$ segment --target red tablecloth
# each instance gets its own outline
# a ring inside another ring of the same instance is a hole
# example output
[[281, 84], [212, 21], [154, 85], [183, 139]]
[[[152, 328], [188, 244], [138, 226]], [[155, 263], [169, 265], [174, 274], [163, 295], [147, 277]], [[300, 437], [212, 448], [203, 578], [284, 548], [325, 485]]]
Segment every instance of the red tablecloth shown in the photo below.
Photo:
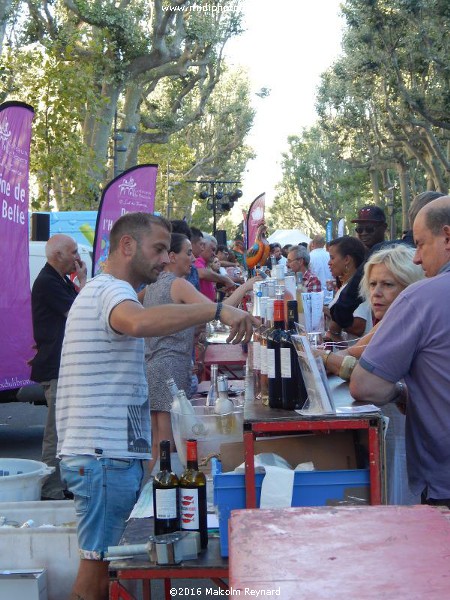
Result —
[[242, 379], [245, 374], [244, 372], [247, 355], [244, 353], [240, 344], [233, 345], [231, 344], [210, 344], [205, 351], [204, 364], [205, 367], [202, 379], [210, 379], [210, 366], [213, 364], [219, 364], [219, 372], [226, 374], [233, 379]]

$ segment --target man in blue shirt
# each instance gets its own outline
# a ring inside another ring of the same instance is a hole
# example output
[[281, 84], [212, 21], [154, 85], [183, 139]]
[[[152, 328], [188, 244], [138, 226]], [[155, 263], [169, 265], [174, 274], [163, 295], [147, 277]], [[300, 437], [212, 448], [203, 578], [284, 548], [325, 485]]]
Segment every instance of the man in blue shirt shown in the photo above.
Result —
[[[416, 251], [414, 262], [421, 265], [427, 278], [410, 286], [400, 294], [387, 312], [378, 329], [353, 372], [350, 384], [350, 390], [354, 398], [381, 405], [394, 401], [406, 402], [406, 446], [409, 484], [413, 493], [422, 493], [423, 501], [429, 504], [445, 505], [450, 508], [450, 422], [448, 418], [450, 411], [450, 371], [447, 366], [450, 353], [450, 328], [448, 316], [448, 299], [450, 295], [450, 196], [444, 196], [429, 203], [420, 210], [414, 222], [413, 229]], [[407, 385], [407, 390], [400, 381], [404, 380]]]

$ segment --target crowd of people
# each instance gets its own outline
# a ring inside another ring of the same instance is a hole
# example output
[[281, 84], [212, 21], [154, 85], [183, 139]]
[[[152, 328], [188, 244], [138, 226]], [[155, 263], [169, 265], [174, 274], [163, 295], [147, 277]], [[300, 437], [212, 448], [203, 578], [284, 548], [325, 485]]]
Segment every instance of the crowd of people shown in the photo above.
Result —
[[[242, 244], [218, 245], [217, 240], [182, 221], [173, 221], [143, 213], [130, 213], [117, 220], [110, 233], [110, 255], [103, 273], [88, 281], [74, 241], [67, 236], [55, 235], [47, 243], [47, 261], [32, 289], [33, 323], [37, 352], [32, 362], [32, 379], [43, 384], [49, 410], [43, 445], [43, 461], [58, 468], [42, 492], [49, 500], [74, 496], [79, 521], [78, 534], [81, 562], [72, 597], [99, 600], [108, 598], [108, 565], [101, 559], [108, 546], [117, 544], [139, 492], [144, 473], [142, 461], [157, 461], [160, 440], [169, 439], [175, 451], [170, 419], [171, 396], [165, 382], [171, 377], [190, 398], [195, 378], [195, 340], [206, 322], [217, 319], [230, 327], [230, 343], [249, 342], [258, 320], [237, 307], [257, 279], [248, 277], [242, 265]], [[327, 325], [324, 341], [349, 346], [332, 353], [327, 345], [317, 351], [329, 373], [348, 380], [353, 398], [380, 405], [391, 420], [391, 437], [387, 439], [388, 496], [391, 503], [423, 502], [450, 506], [450, 433], [446, 415], [450, 377], [446, 364], [449, 348], [446, 304], [450, 267], [450, 197], [430, 191], [415, 197], [409, 213], [412, 229], [399, 240], [385, 242], [387, 226], [384, 211], [376, 205], [361, 206], [354, 221], [356, 233], [325, 242], [323, 235], [315, 235], [309, 245], [272, 245], [268, 268], [279, 265], [301, 278], [307, 292], [335, 289], [334, 299], [324, 309]], [[81, 290], [77, 290], [67, 275], [76, 272]]]

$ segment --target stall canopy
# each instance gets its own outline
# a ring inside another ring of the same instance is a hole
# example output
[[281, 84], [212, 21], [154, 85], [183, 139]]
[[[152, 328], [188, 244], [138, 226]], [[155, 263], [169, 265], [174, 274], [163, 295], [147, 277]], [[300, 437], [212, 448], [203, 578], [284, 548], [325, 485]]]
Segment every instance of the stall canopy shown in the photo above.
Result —
[[268, 239], [269, 243], [279, 243], [282, 247], [287, 244], [297, 245], [302, 242], [310, 243], [311, 239], [305, 233], [300, 230], [296, 229], [289, 229], [287, 230], [279, 229], [269, 236]]

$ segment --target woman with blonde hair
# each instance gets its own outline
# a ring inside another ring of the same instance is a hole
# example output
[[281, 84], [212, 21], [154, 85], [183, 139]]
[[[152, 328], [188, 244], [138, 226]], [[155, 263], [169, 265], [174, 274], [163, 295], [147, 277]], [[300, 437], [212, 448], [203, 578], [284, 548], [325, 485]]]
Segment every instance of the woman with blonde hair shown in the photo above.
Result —
[[[329, 350], [318, 350], [317, 353], [322, 357], [327, 373], [339, 375], [342, 379], [349, 380], [352, 372], [363, 351], [375, 333], [378, 325], [397, 296], [408, 286], [424, 278], [424, 273], [421, 267], [413, 263], [415, 250], [408, 246], [399, 244], [389, 246], [373, 254], [365, 264], [363, 277], [360, 284], [360, 294], [370, 302], [375, 323], [371, 331], [359, 340], [350, 348], [334, 353]], [[406, 463], [406, 457], [404, 439], [405, 418], [396, 406], [388, 405], [383, 406], [383, 416], [390, 418], [385, 441], [386, 447], [387, 494], [388, 504], [409, 504], [420, 503], [420, 498], [412, 495], [407, 488]]]
[[[375, 253], [369, 258], [364, 267], [364, 274], [360, 284], [360, 294], [370, 303], [375, 324], [368, 334], [361, 338], [351, 347], [332, 354], [330, 350], [317, 350], [323, 359], [327, 372], [338, 375], [345, 380], [349, 379], [354, 366], [377, 329], [379, 323], [390, 306], [400, 293], [408, 286], [424, 277], [423, 269], [413, 263], [414, 249], [406, 245], [399, 244], [386, 247]], [[343, 360], [347, 357], [352, 359]]]

